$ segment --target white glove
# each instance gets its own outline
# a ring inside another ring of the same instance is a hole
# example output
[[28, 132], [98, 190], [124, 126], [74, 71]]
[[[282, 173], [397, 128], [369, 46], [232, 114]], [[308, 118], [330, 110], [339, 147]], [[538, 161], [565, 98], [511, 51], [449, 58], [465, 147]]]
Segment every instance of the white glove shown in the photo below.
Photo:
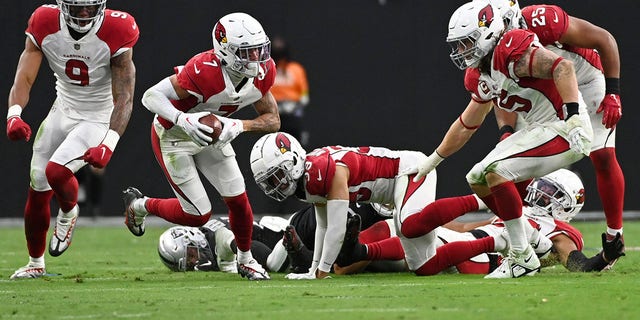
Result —
[[413, 180], [415, 183], [435, 169], [445, 158], [441, 157], [435, 150], [431, 155], [426, 158], [422, 163], [418, 164], [417, 169], [417, 173]]
[[588, 156], [590, 152], [590, 140], [585, 131], [582, 127], [582, 122], [579, 116], [575, 115], [569, 118], [566, 123], [568, 130], [568, 135], [570, 147], [573, 150], [578, 153], [582, 153], [586, 156]]
[[314, 280], [316, 279], [315, 272], [311, 273], [301, 273], [303, 274], [295, 273], [290, 273], [285, 276], [286, 279], [295, 280]]
[[197, 113], [180, 113], [178, 116], [175, 124], [183, 129], [191, 138], [195, 142], [203, 146], [207, 146], [212, 142], [212, 138], [206, 134], [214, 132], [212, 128], [199, 122], [199, 119], [211, 113], [207, 112], [199, 112]]
[[240, 119], [233, 119], [221, 116], [218, 116], [218, 119], [222, 122], [223, 126], [222, 132], [218, 138], [218, 142], [214, 143], [214, 147], [221, 149], [237, 137], [240, 133], [244, 132], [243, 123]]

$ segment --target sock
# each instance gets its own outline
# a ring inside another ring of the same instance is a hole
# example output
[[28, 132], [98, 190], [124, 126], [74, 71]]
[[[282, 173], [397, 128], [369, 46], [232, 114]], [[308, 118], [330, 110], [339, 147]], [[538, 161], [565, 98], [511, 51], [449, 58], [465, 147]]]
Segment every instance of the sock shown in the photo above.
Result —
[[46, 236], [49, 228], [51, 215], [50, 212], [50, 202], [54, 192], [51, 190], [39, 192], [29, 188], [24, 213], [24, 224], [27, 246], [30, 257], [43, 257], [46, 246]]
[[508, 181], [493, 187], [492, 186], [491, 191], [493, 195], [497, 211], [493, 211], [496, 215], [505, 221], [521, 217], [522, 215], [522, 202], [517, 189], [514, 183], [510, 181]]
[[419, 212], [408, 217], [403, 221], [401, 229], [403, 235], [409, 238], [415, 238], [427, 234], [436, 228], [445, 224], [466, 213], [478, 210], [478, 203], [473, 195], [439, 199], [429, 204]]
[[155, 215], [175, 224], [194, 227], [199, 227], [205, 224], [209, 219], [211, 215], [211, 211], [205, 214], [200, 216], [193, 215], [188, 213], [183, 210], [178, 199], [176, 198], [166, 199], [148, 198], [145, 204], [146, 210], [150, 213]]
[[494, 251], [494, 245], [493, 247], [494, 240], [490, 237], [487, 237], [470, 241], [459, 241], [448, 243], [436, 249], [436, 255], [429, 260], [418, 269], [415, 271], [416, 275], [434, 275], [442, 271], [451, 266], [459, 264], [479, 254]]
[[40, 266], [44, 267], [45, 266], [45, 262], [44, 255], [36, 258], [32, 257], [29, 258], [29, 265], [34, 266]]
[[494, 195], [490, 194], [488, 195], [483, 197], [479, 197], [484, 203], [493, 213], [497, 213], [497, 207], [495, 201]]
[[383, 220], [384, 221], [379, 221], [374, 224], [368, 228], [360, 232], [359, 238], [359, 242], [363, 244], [373, 243], [374, 242], [389, 238], [391, 234], [390, 226], [387, 222]]
[[248, 264], [253, 258], [251, 251], [247, 250], [248, 251], [238, 250], [237, 253], [237, 260], [239, 264]]
[[621, 229], [623, 225], [623, 210], [625, 186], [624, 176], [616, 157], [615, 148], [604, 148], [590, 153], [590, 157], [595, 169], [596, 175], [597, 187], [605, 214], [607, 226], [612, 229]]
[[393, 237], [376, 242], [367, 244], [366, 247], [366, 259], [357, 259], [360, 260], [399, 260], [404, 259], [405, 255], [401, 243], [400, 239], [397, 237]]
[[53, 162], [48, 162], [45, 172], [49, 184], [52, 188], [55, 194], [61, 210], [64, 212], [70, 212], [77, 203], [78, 189], [78, 182], [71, 170], [64, 166]]
[[225, 197], [224, 200], [229, 210], [229, 222], [231, 229], [234, 233], [236, 242], [239, 250], [245, 251], [249, 251], [251, 247], [251, 242], [253, 227], [253, 213], [247, 197], [246, 192], [234, 197]]
[[617, 233], [621, 233], [619, 234], [623, 235], [623, 228], [617, 229], [607, 228], [607, 234], [613, 237], [615, 237]]
[[522, 253], [529, 246], [529, 242], [527, 238], [524, 226], [524, 217], [523, 217], [513, 219], [504, 221], [509, 237], [510, 245], [511, 246], [510, 250], [517, 253]]

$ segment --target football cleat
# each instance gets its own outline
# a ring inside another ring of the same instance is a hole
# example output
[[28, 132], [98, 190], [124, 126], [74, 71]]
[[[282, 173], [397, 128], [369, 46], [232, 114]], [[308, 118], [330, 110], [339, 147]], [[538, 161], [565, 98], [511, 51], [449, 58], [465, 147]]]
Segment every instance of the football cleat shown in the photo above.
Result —
[[133, 204], [134, 200], [143, 198], [142, 193], [137, 189], [133, 187], [129, 187], [123, 191], [123, 198], [125, 209], [124, 216], [125, 214], [125, 224], [128, 228], [130, 232], [136, 236], [142, 236], [145, 232], [145, 228], [144, 221], [147, 214], [146, 212], [140, 213], [133, 208]]
[[515, 254], [511, 251], [510, 255], [502, 259], [502, 263], [492, 272], [484, 277], [486, 279], [518, 278], [524, 276], [532, 276], [540, 270], [540, 262], [532, 247], [529, 246], [522, 254]]
[[46, 273], [44, 265], [39, 265], [30, 263], [25, 266], [18, 269], [9, 277], [13, 280], [18, 279], [31, 279], [43, 277]]
[[[602, 269], [602, 271], [606, 271], [611, 270], [617, 261], [618, 260], [617, 258], [612, 260]], [[606, 241], [610, 242], [614, 240], [616, 236], [615, 235], [611, 235], [608, 233], [606, 233]], [[624, 238], [622, 234], [621, 233], [620, 241], [622, 241], [622, 245], [623, 245], [621, 252], [624, 253], [625, 251], [624, 242]]]
[[283, 237], [283, 241], [282, 243], [288, 253], [295, 253], [301, 250], [304, 246], [293, 225], [288, 225], [285, 229]]
[[532, 227], [525, 227], [527, 234], [528, 240], [535, 252], [539, 259], [544, 259], [548, 257], [553, 247], [553, 242], [548, 238], [541, 233], [536, 229]]
[[79, 210], [77, 204], [70, 212], [65, 215], [61, 210], [59, 210], [53, 233], [50, 239], [49, 252], [51, 256], [59, 256], [67, 250], [71, 243], [74, 232]]
[[336, 261], [339, 266], [344, 267], [365, 259], [366, 257], [366, 246], [360, 243], [359, 242], [359, 236], [361, 225], [361, 217], [357, 214], [353, 214], [348, 217], [346, 231], [344, 241]]
[[267, 272], [255, 259], [251, 259], [250, 263], [244, 264], [238, 264], [237, 268], [238, 272], [243, 278], [245, 277], [249, 280], [253, 281], [262, 280], [271, 280]]

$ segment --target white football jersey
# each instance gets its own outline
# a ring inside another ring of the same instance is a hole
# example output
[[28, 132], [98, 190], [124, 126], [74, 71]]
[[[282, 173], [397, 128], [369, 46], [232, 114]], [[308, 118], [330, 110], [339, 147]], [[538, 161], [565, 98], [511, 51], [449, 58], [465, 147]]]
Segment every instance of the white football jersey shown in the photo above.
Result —
[[139, 38], [139, 30], [133, 17], [127, 13], [107, 9], [102, 17], [95, 21], [95, 26], [79, 40], [75, 40], [70, 34], [63, 16], [56, 5], [44, 5], [35, 10], [29, 21], [28, 27], [25, 32], [34, 44], [41, 49], [56, 77], [56, 89], [59, 107], [69, 118], [108, 123], [113, 107], [111, 67], [110, 59], [132, 48]]

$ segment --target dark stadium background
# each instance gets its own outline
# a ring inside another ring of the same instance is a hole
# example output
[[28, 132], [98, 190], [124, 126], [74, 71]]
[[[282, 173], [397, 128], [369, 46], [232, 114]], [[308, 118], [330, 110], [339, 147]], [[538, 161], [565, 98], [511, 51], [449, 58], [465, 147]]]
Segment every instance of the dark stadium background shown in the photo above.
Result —
[[[462, 84], [463, 74], [448, 60], [449, 46], [444, 42], [449, 16], [463, 1], [390, 0], [324, 1], [211, 1], [207, 0], [173, 1], [162, 0], [150, 1], [108, 0], [107, 7], [132, 13], [141, 29], [141, 37], [133, 52], [137, 70], [136, 94], [132, 118], [107, 169], [103, 213], [107, 215], [121, 215], [120, 191], [129, 185], [138, 186], [146, 195], [169, 198], [173, 195], [152, 154], [149, 137], [152, 114], [141, 105], [140, 97], [146, 89], [172, 72], [172, 67], [185, 62], [194, 54], [211, 48], [211, 29], [218, 18], [230, 12], [243, 11], [257, 17], [270, 36], [283, 35], [291, 44], [294, 57], [306, 67], [309, 79], [311, 101], [306, 114], [306, 124], [311, 134], [311, 147], [339, 144], [355, 146], [372, 145], [432, 152], [452, 122], [466, 106], [469, 98]], [[618, 130], [618, 156], [626, 176], [626, 210], [640, 210], [640, 198], [636, 196], [640, 177], [637, 148], [640, 141], [635, 119], [640, 119], [639, 92], [640, 51], [636, 27], [640, 2], [616, 0], [606, 1], [547, 1], [560, 5], [572, 15], [584, 18], [607, 29], [617, 38], [622, 60], [623, 117]], [[0, 217], [21, 217], [26, 196], [32, 142], [10, 142], [3, 133], [0, 139]], [[24, 46], [26, 22], [35, 7], [48, 2], [32, 1], [4, 1], [0, 2], [2, 35], [0, 97], [7, 99], [19, 56]], [[467, 171], [493, 147], [497, 138], [497, 128], [491, 115], [465, 148], [439, 166], [438, 198], [469, 193], [464, 177]], [[23, 117], [35, 131], [48, 111], [55, 96], [52, 73], [44, 61]], [[250, 199], [257, 214], [274, 212], [273, 202], [256, 188], [248, 164], [249, 149], [259, 135], [243, 134], [233, 143], [245, 177]], [[588, 198], [585, 210], [600, 211], [601, 206], [595, 186], [595, 179], [590, 161], [585, 159], [572, 167], [583, 177]], [[214, 190], [210, 188], [215, 214], [224, 214], [226, 210]], [[239, 117], [253, 116], [253, 108], [247, 108]], [[539, 2], [522, 1], [521, 6]], [[0, 110], [5, 113], [6, 99]], [[283, 215], [293, 207], [290, 203]]]

